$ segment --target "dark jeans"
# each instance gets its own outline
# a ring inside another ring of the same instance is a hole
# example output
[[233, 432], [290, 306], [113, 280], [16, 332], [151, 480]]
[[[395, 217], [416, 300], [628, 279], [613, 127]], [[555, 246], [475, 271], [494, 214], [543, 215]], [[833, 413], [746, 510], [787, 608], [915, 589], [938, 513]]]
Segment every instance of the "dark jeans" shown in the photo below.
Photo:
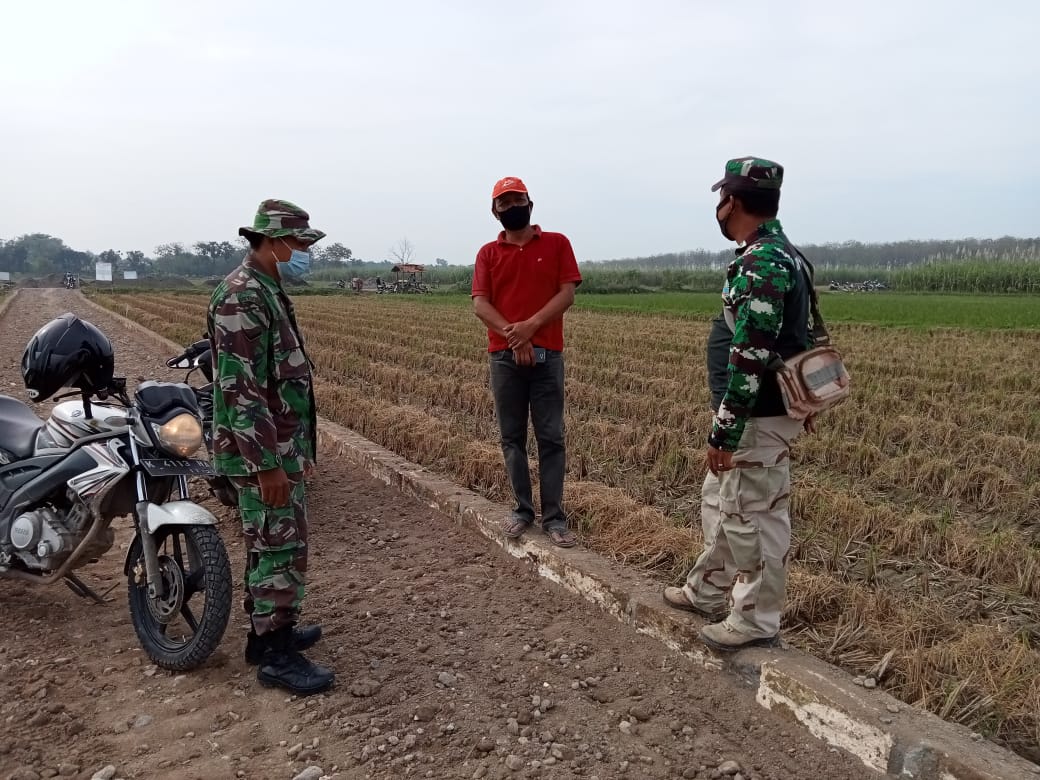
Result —
[[565, 470], [564, 411], [564, 364], [562, 352], [547, 351], [546, 362], [532, 366], [517, 366], [510, 350], [491, 353], [490, 370], [491, 383], [505, 464], [517, 504], [514, 513], [531, 523], [535, 517], [527, 450], [529, 411], [538, 446], [542, 523], [543, 528], [565, 526], [567, 521], [563, 509], [563, 489]]

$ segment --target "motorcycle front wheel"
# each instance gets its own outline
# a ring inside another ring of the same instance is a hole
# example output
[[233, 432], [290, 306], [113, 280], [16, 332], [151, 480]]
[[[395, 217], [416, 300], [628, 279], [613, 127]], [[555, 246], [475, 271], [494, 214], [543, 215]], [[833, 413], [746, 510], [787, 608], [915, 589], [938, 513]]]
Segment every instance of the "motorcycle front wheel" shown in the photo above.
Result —
[[155, 599], [149, 598], [143, 553], [139, 536], [134, 539], [130, 553], [128, 579], [128, 603], [134, 629], [143, 648], [151, 660], [161, 668], [177, 671], [191, 670], [204, 663], [220, 643], [228, 623], [232, 599], [231, 568], [223, 541], [214, 526], [163, 526], [154, 534], [163, 586], [163, 595]]

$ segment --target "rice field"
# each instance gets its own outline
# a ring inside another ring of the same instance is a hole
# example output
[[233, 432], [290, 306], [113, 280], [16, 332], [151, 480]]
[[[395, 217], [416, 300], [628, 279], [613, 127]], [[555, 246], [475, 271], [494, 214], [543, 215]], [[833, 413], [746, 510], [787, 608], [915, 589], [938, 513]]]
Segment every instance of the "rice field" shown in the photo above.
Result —
[[[939, 327], [1017, 329], [1040, 329], [1040, 299], [1034, 296], [1017, 295], [866, 293], [821, 292], [821, 305], [827, 322], [870, 323], [928, 329]], [[719, 293], [671, 293], [588, 295], [578, 295], [577, 307], [581, 310], [672, 314], [676, 316], [699, 317], [714, 316], [719, 307]], [[459, 305], [469, 305], [468, 295]]]
[[[1040, 342], [1035, 331], [1009, 329], [894, 327], [839, 321], [831, 329], [844, 352], [854, 380], [854, 399], [824, 416], [817, 435], [801, 439], [794, 452], [794, 546], [784, 631], [789, 641], [855, 673], [865, 673], [891, 654], [882, 685], [895, 696], [979, 731], [1035, 760], [1040, 756], [1040, 446]], [[567, 316], [568, 509], [586, 545], [625, 564], [651, 571], [663, 585], [680, 581], [700, 549], [699, 506], [705, 443], [710, 423], [704, 357], [708, 315], [578, 310]], [[509, 500], [488, 384], [485, 331], [467, 307], [378, 296], [299, 296], [295, 304], [316, 369], [319, 412], [324, 415], [495, 500]], [[93, 296], [100, 303], [182, 343], [196, 339], [203, 329], [207, 295], [139, 294]]]

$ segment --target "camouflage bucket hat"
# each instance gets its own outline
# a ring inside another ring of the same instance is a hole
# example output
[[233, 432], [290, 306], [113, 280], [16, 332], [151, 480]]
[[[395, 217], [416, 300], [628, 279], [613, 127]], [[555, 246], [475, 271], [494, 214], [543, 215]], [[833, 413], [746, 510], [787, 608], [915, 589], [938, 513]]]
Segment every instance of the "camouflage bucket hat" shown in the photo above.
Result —
[[309, 227], [309, 214], [294, 203], [279, 199], [267, 199], [259, 205], [252, 227], [239, 227], [239, 235], [244, 236], [250, 233], [276, 238], [292, 236], [311, 245], [326, 236], [325, 232]]
[[751, 157], [744, 157], [729, 160], [726, 164], [724, 177], [711, 187], [712, 193], [723, 187], [734, 190], [780, 190], [783, 178], [783, 166], [775, 162], [763, 158]]

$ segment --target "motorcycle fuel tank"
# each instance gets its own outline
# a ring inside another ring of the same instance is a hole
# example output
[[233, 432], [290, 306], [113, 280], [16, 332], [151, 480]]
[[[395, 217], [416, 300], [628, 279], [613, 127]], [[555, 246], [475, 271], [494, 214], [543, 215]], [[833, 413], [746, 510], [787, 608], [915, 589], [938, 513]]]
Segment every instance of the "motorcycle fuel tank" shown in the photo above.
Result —
[[[96, 403], [91, 405], [91, 417], [86, 416], [82, 401], [66, 401], [57, 404], [53, 409], [45, 427], [46, 433], [56, 448], [70, 448], [76, 441], [86, 436], [108, 432], [115, 432], [125, 430], [127, 424], [127, 409]], [[41, 446], [47, 446], [41, 441]]]

